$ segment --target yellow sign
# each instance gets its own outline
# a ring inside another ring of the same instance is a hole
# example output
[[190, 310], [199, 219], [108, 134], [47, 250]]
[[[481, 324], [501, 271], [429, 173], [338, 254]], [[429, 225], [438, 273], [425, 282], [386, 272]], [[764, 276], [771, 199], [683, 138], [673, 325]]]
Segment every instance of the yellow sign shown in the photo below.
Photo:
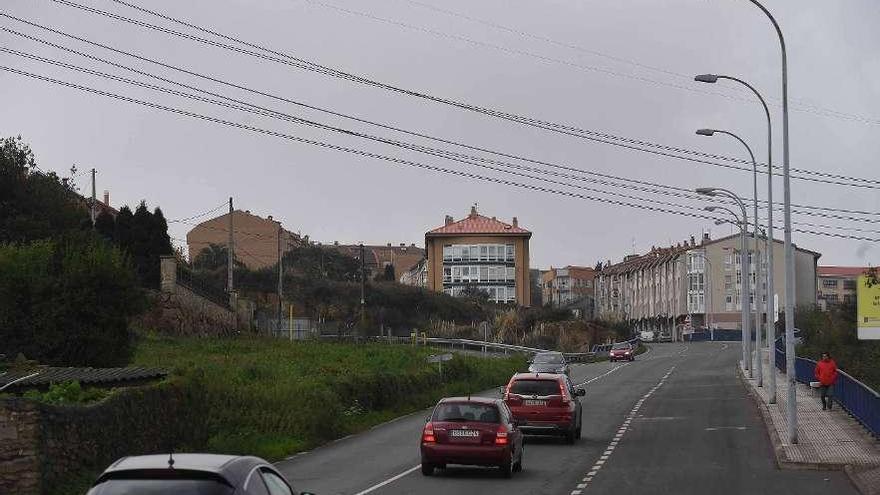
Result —
[[857, 318], [858, 338], [861, 340], [880, 340], [880, 284], [869, 285], [869, 277], [865, 275], [860, 275], [857, 284]]

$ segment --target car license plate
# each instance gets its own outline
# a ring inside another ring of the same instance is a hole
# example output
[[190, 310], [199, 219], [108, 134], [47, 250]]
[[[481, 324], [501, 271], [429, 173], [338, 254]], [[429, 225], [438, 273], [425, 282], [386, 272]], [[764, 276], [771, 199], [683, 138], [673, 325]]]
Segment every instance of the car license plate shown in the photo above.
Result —
[[480, 436], [480, 431], [476, 430], [450, 430], [450, 437], [467, 438], [476, 438]]
[[524, 405], [529, 406], [546, 406], [547, 402], [544, 400], [525, 399], [527, 400], [524, 400]]

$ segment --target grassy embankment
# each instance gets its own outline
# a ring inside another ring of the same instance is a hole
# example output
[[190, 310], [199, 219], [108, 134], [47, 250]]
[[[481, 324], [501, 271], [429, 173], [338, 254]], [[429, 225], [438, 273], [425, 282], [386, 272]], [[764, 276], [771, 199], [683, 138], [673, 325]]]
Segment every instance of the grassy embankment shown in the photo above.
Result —
[[442, 377], [434, 364], [428, 364], [424, 358], [435, 351], [420, 347], [367, 344], [358, 345], [259, 339], [214, 340], [149, 337], [138, 343], [132, 365], [165, 367], [174, 370], [170, 381], [198, 390], [204, 416], [207, 444], [191, 446], [213, 452], [248, 454], [276, 460], [342, 436], [360, 431], [387, 420], [431, 405], [440, 397], [479, 391], [504, 384], [525, 362], [521, 356], [490, 360], [461, 355], [444, 364]]

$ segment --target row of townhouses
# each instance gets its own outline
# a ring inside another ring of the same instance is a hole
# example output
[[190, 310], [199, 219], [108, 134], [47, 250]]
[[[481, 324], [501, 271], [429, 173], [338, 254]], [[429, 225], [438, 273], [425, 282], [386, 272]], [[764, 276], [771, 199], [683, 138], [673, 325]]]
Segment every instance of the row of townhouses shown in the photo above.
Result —
[[[596, 300], [598, 317], [607, 320], [621, 320], [631, 322], [635, 329], [666, 332], [678, 339], [682, 334], [697, 328], [740, 329], [741, 291], [748, 291], [751, 310], [755, 310], [756, 281], [754, 275], [755, 263], [761, 263], [762, 273], [767, 274], [767, 257], [762, 244], [759, 257], [750, 249], [748, 255], [750, 276], [744, 277], [739, 267], [740, 245], [739, 234], [713, 240], [705, 233], [699, 244], [694, 239], [663, 248], [653, 247], [647, 254], [626, 256], [622, 262], [604, 265], [596, 278]], [[816, 305], [816, 298], [818, 253], [795, 246], [795, 305]], [[762, 321], [773, 317], [774, 309], [768, 307], [768, 301], [778, 301], [777, 313], [784, 310], [785, 292], [783, 272], [783, 243], [776, 239], [773, 243], [775, 288], [773, 296], [767, 296], [766, 281], [762, 279]]]

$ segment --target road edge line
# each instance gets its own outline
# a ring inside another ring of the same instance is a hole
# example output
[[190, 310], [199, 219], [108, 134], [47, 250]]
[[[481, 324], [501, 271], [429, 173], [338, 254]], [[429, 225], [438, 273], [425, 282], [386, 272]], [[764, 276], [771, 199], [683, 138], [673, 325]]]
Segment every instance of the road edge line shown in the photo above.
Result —
[[404, 477], [421, 468], [421, 463], [405, 471], [385, 480], [355, 494], [353, 495], [365, 495], [372, 492], [397, 480]]

